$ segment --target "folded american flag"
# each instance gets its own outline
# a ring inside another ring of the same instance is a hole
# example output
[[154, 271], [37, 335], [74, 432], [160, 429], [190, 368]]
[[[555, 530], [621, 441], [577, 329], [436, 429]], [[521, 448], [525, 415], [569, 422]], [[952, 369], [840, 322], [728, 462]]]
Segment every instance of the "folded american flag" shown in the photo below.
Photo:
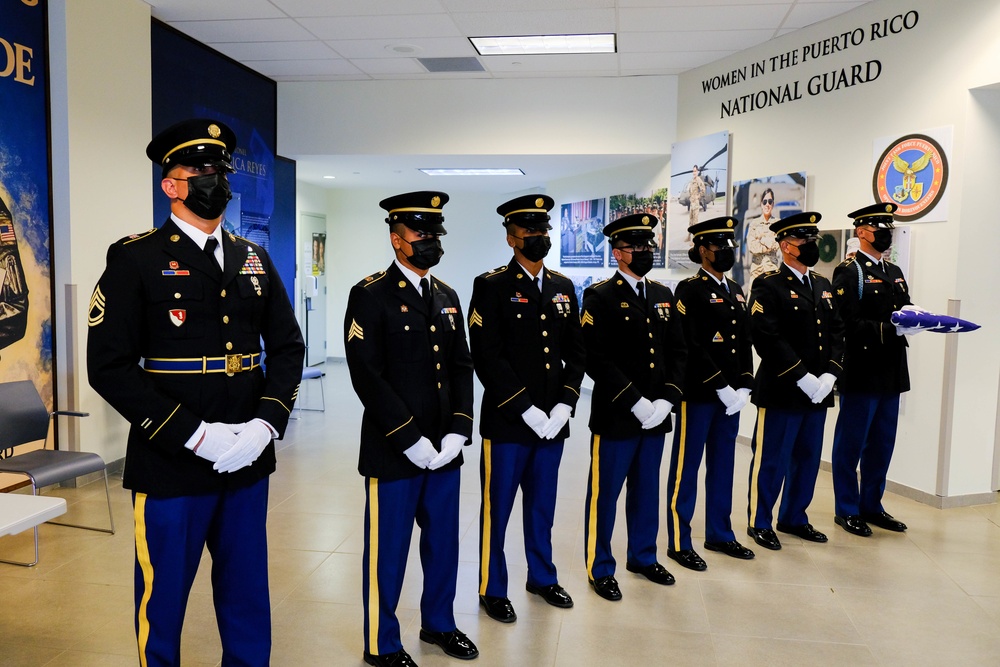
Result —
[[901, 327], [943, 333], [955, 333], [973, 331], [980, 328], [980, 325], [959, 318], [922, 311], [910, 310], [893, 311], [891, 318], [892, 324]]

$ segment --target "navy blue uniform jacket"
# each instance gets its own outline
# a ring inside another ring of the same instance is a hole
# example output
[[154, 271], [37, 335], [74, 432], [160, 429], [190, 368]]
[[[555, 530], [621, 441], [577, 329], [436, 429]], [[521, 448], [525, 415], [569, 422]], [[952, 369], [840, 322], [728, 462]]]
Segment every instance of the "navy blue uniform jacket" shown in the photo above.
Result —
[[[442, 437], [451, 432], [471, 438], [473, 423], [473, 367], [465, 332], [465, 323], [458, 296], [450, 286], [432, 276], [433, 305], [429, 311], [421, 295], [393, 262], [387, 270], [365, 278], [351, 288], [344, 326], [346, 355], [353, 386], [364, 407], [362, 423], [359, 471], [363, 476], [389, 480], [415, 476], [422, 470], [410, 462], [403, 452], [424, 436], [439, 450]], [[464, 462], [461, 454], [440, 470], [456, 469]]]
[[[253, 464], [234, 473], [220, 474], [212, 469], [213, 464], [183, 447], [202, 421], [239, 423], [262, 417], [283, 435], [301, 381], [304, 347], [301, 334], [284, 286], [264, 248], [228, 233], [223, 234], [224, 268], [220, 275], [217, 265], [170, 219], [161, 228], [122, 239], [108, 248], [107, 265], [90, 302], [87, 358], [89, 381], [96, 391], [130, 423], [123, 482], [125, 488], [157, 496], [191, 495], [250, 485], [275, 471], [275, 456], [272, 442]], [[261, 368], [237, 373], [176, 374], [143, 370], [140, 359], [191, 359], [260, 353], [262, 339], [267, 352], [265, 373]]]
[[831, 283], [819, 273], [810, 270], [811, 289], [807, 289], [784, 262], [779, 270], [760, 275], [753, 281], [750, 298], [750, 322], [753, 345], [761, 359], [756, 375], [752, 401], [757, 407], [796, 410], [833, 407], [832, 391], [821, 404], [815, 404], [795, 383], [808, 373], [818, 376], [828, 372], [838, 378], [843, 370], [844, 342], [844, 328], [835, 303]]
[[686, 348], [680, 323], [674, 311], [674, 295], [666, 285], [646, 279], [646, 298], [644, 304], [619, 272], [611, 278], [588, 287], [584, 294], [582, 322], [587, 358], [587, 373], [594, 381], [590, 426], [592, 432], [610, 439], [623, 439], [645, 434], [661, 434], [671, 431], [670, 416], [655, 429], [643, 430], [639, 421], [630, 410], [642, 396], [649, 400], [664, 399], [676, 406], [681, 400]]
[[[512, 259], [510, 264], [476, 277], [470, 304], [469, 333], [475, 370], [485, 389], [481, 415], [480, 432], [485, 439], [520, 443], [536, 443], [541, 440], [520, 416], [533, 405], [548, 413], [559, 402], [575, 408], [584, 372], [584, 350], [575, 287], [569, 278], [543, 267], [542, 294], [516, 260]], [[569, 434], [568, 423], [555, 438], [564, 440]]]

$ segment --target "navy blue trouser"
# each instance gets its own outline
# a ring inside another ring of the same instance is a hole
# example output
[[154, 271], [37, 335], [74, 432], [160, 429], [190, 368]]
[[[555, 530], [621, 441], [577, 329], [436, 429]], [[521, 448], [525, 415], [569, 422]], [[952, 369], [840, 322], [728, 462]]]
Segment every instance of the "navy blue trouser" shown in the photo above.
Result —
[[527, 582], [534, 586], [543, 587], [558, 583], [557, 571], [552, 559], [551, 535], [556, 502], [558, 474], [564, 444], [563, 440], [547, 441], [533, 444], [511, 443], [498, 443], [484, 438], [480, 469], [482, 496], [480, 519], [480, 595], [507, 597], [508, 577], [504, 548], [506, 531], [518, 488], [522, 491], [523, 532], [528, 569]]
[[760, 529], [773, 529], [773, 508], [780, 492], [782, 499], [777, 518], [778, 522], [790, 526], [800, 526], [808, 523], [806, 510], [813, 497], [822, 448], [826, 409], [786, 410], [771, 408], [759, 408], [752, 443], [753, 456], [750, 468], [748, 498], [748, 526]]
[[402, 650], [399, 624], [395, 613], [401, 592], [414, 522], [420, 529], [419, 548], [423, 577], [423, 588], [420, 606], [422, 628], [433, 632], [450, 632], [456, 629], [453, 607], [456, 592], [459, 542], [459, 506], [460, 468], [451, 470], [423, 471], [413, 477], [389, 481], [366, 477], [365, 539], [362, 564], [363, 572], [364, 635], [365, 651], [373, 655], [385, 655]]
[[[877, 514], [883, 511], [881, 502], [885, 487], [887, 474], [895, 444], [899, 410], [900, 394], [841, 392], [840, 411], [835, 428], [832, 455], [832, 467], [836, 514], [843, 517], [861, 514]], [[860, 463], [860, 488], [857, 472]]]
[[222, 666], [268, 666], [271, 647], [271, 624], [268, 579], [266, 528], [268, 482], [265, 478], [248, 487], [201, 495], [160, 498], [133, 492], [136, 555], [135, 570], [136, 627], [140, 664], [144, 667], [180, 666], [181, 633], [188, 597], [206, 544], [212, 557], [212, 581], [214, 602], [223, 651]]
[[659, 474], [665, 439], [664, 434], [644, 434], [630, 438], [613, 440], [593, 434], [591, 446], [591, 464], [585, 510], [585, 559], [589, 580], [597, 580], [615, 573], [616, 562], [611, 552], [611, 542], [616, 516], [617, 502], [623, 485], [627, 479], [626, 502], [626, 523], [628, 535], [627, 562], [643, 568], [656, 562], [656, 540], [658, 532], [659, 504]]
[[721, 401], [703, 402], [684, 402], [678, 406], [667, 486], [667, 517], [669, 548], [675, 551], [692, 549], [690, 525], [697, 499], [698, 477], [703, 451], [706, 459], [705, 494], [706, 542], [727, 542], [736, 539], [731, 524], [732, 496], [734, 472], [735, 445], [739, 424], [739, 414], [725, 415], [726, 407]]

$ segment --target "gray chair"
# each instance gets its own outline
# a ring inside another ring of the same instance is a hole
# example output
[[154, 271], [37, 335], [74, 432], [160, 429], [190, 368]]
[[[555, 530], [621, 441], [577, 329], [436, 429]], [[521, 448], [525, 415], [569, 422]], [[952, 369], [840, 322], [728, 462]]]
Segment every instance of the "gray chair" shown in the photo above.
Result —
[[[0, 459], [0, 472], [26, 475], [29, 479], [33, 494], [37, 495], [40, 488], [74, 479], [81, 476], [98, 472], [103, 473], [108, 506], [110, 529], [51, 521], [50, 523], [114, 534], [115, 530], [106, 467], [102, 458], [96, 453], [41, 449], [13, 455], [14, 447], [47, 439], [50, 419], [55, 415], [86, 417], [87, 413], [64, 411], [48, 412], [31, 381], [25, 381], [0, 383], [0, 453], [7, 455]], [[34, 561], [28, 562], [0, 559], [0, 562], [31, 567], [39, 560], [38, 527], [34, 526]]]
[[321, 411], [325, 411], [325, 394], [323, 384], [323, 378], [325, 374], [323, 371], [316, 367], [307, 366], [303, 368], [302, 375], [302, 381], [313, 379], [318, 379], [321, 393], [321, 408], [313, 408], [299, 407], [300, 401], [296, 400], [297, 406], [300, 410]]

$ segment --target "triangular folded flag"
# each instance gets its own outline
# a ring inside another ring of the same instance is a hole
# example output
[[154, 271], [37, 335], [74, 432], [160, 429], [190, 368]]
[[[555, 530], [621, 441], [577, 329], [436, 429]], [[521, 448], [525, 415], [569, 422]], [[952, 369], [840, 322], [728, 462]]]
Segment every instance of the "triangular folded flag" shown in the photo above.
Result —
[[902, 327], [944, 333], [956, 333], [972, 331], [980, 328], [979, 324], [951, 316], [913, 310], [893, 311], [891, 318], [891, 324]]

